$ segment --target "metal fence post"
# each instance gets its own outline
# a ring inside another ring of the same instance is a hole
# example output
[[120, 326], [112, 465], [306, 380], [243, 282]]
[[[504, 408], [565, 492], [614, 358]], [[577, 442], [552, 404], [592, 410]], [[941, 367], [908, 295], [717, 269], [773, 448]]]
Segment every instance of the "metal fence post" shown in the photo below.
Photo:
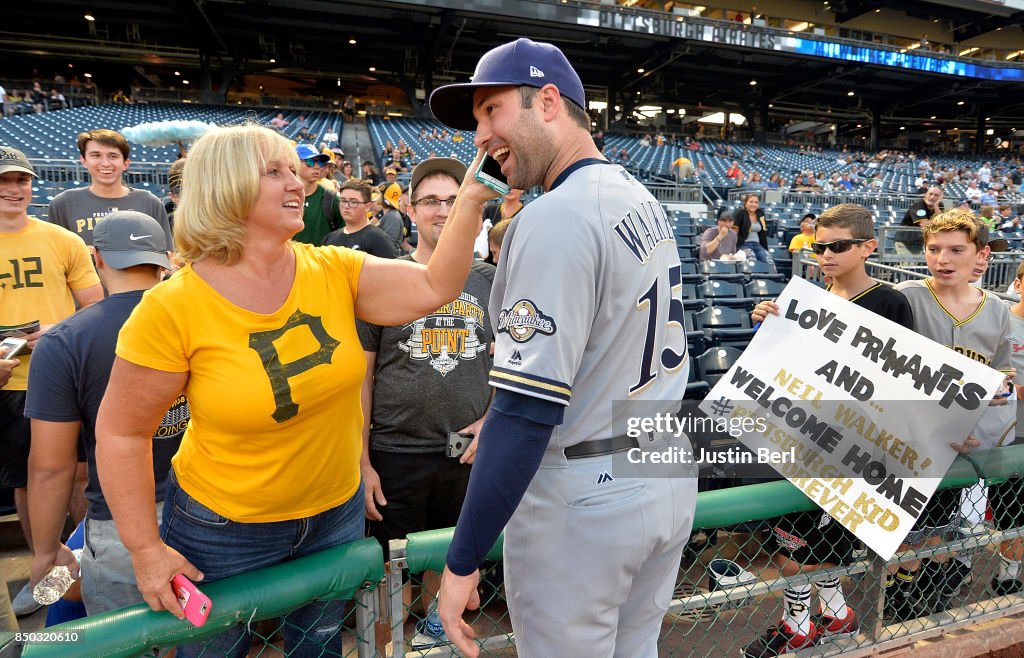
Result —
[[371, 589], [369, 582], [355, 596], [357, 654], [358, 658], [373, 658], [376, 654], [375, 643], [374, 626], [379, 617], [378, 592], [379, 587]]
[[389, 542], [390, 561], [386, 567], [387, 594], [389, 601], [392, 647], [392, 658], [404, 658], [406, 644], [405, 640], [404, 627], [405, 614], [403, 598], [403, 572], [408, 566], [406, 549], [407, 539], [396, 539]]

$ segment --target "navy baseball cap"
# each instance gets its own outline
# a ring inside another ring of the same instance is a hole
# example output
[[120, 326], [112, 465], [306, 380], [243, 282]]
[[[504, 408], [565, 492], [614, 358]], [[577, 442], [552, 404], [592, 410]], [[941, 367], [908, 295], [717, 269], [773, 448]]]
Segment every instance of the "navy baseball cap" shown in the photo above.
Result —
[[157, 265], [168, 270], [172, 269], [167, 255], [168, 247], [164, 230], [154, 218], [141, 212], [129, 210], [119, 210], [109, 214], [97, 223], [93, 235], [93, 245], [107, 263], [114, 269], [125, 269], [136, 265], [147, 264]]
[[331, 158], [311, 145], [305, 144], [299, 144], [295, 147], [299, 160], [312, 159], [319, 160], [326, 163]]
[[578, 75], [560, 49], [553, 45], [522, 38], [495, 48], [484, 54], [478, 63], [470, 82], [445, 85], [434, 90], [429, 99], [430, 109], [436, 118], [449, 127], [462, 130], [476, 130], [477, 123], [472, 113], [472, 100], [474, 91], [481, 87], [514, 86], [527, 86], [539, 88], [552, 83], [563, 96], [582, 108], [586, 107], [583, 85]]

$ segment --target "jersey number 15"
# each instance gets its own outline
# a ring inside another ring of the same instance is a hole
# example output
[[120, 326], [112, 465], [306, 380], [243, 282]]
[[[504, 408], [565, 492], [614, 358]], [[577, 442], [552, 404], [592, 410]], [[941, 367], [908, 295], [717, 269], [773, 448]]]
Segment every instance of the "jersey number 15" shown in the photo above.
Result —
[[[637, 299], [637, 311], [647, 311], [647, 325], [641, 361], [639, 379], [628, 389], [631, 397], [652, 383], [658, 376], [659, 372], [654, 364], [660, 292], [664, 283], [663, 277], [659, 275], [648, 290]], [[681, 296], [682, 282], [681, 265], [669, 267], [667, 287], [669, 302], [667, 326], [675, 325], [684, 333], [684, 308]], [[662, 349], [659, 356], [661, 368], [670, 373], [678, 370], [688, 357], [685, 340], [682, 351], [678, 353], [669, 347]]]

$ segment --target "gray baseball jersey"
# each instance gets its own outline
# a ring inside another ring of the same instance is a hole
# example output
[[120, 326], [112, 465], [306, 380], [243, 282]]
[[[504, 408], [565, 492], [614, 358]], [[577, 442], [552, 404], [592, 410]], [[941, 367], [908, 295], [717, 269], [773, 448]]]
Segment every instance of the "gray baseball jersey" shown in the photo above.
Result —
[[917, 333], [942, 344], [965, 356], [983, 363], [995, 369], [1007, 372], [1011, 366], [1012, 332], [1008, 308], [996, 297], [986, 292], [973, 314], [961, 320], [953, 317], [937, 298], [928, 280], [914, 280], [900, 283], [895, 288], [904, 294], [912, 308]]
[[554, 429], [551, 447], [564, 448], [585, 441], [611, 438], [614, 427], [624, 428], [629, 405], [612, 401], [647, 401], [645, 413], [655, 412], [649, 401], [666, 401], [656, 412], [675, 413], [685, 391], [689, 365], [683, 322], [680, 263], [671, 226], [659, 202], [623, 168], [597, 160], [584, 160], [563, 173], [554, 189], [527, 206], [513, 221], [504, 240], [491, 296], [490, 312], [495, 324], [495, 355], [490, 385], [567, 405], [563, 424]]

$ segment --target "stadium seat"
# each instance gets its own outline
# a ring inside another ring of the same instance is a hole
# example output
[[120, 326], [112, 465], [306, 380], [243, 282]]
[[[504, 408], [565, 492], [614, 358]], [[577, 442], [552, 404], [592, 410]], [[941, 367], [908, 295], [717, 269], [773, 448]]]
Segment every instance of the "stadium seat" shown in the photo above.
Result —
[[744, 309], [753, 309], [753, 300], [743, 295], [743, 289], [740, 283], [715, 280], [704, 282], [698, 289], [701, 298], [714, 305], [721, 305]]
[[729, 370], [741, 355], [741, 351], [733, 347], [711, 347], [695, 360], [699, 370], [700, 379], [705, 382], [712, 388]]
[[710, 346], [730, 346], [743, 350], [753, 337], [755, 332], [752, 327], [750, 316], [744, 311], [733, 308], [718, 306], [706, 308], [696, 315], [694, 325], [702, 330]]
[[765, 300], [774, 300], [780, 295], [785, 287], [782, 282], [763, 279], [756, 279], [745, 284], [744, 289], [745, 296], [750, 297], [759, 302]]

